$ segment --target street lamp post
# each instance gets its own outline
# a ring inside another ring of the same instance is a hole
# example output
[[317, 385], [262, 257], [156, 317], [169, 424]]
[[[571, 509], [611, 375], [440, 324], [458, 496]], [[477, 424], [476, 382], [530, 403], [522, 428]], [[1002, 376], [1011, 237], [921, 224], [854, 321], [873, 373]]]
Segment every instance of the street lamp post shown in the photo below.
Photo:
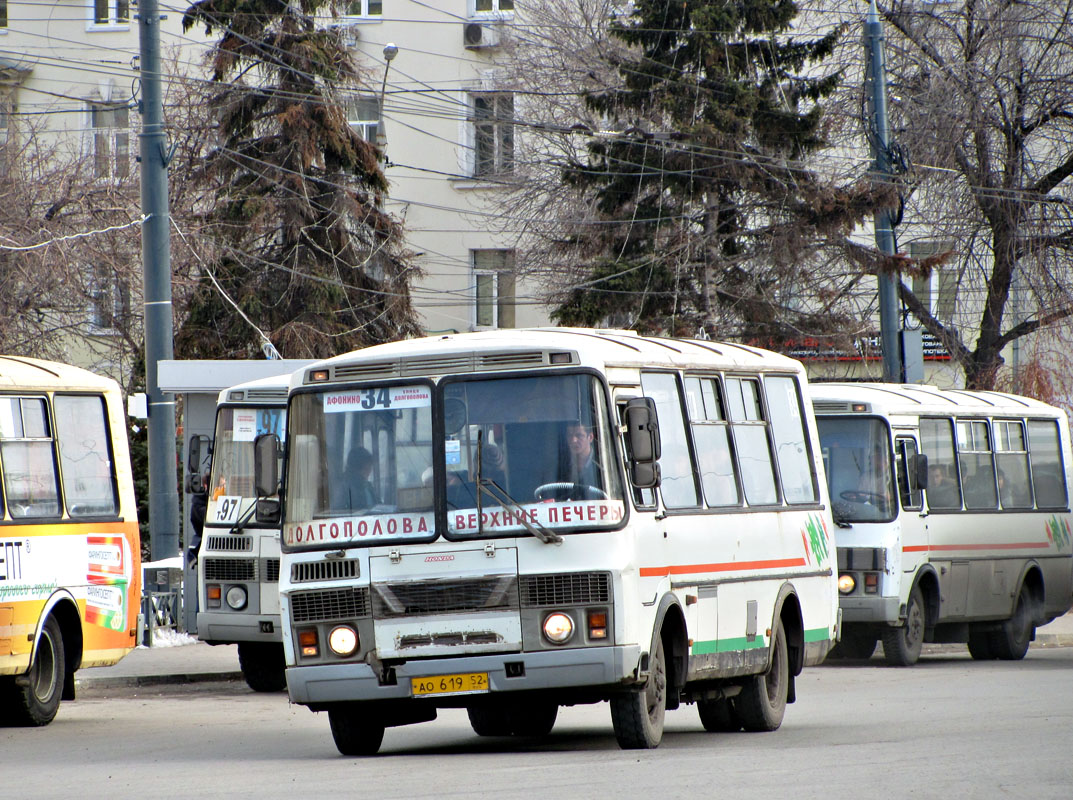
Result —
[[384, 108], [386, 89], [386, 83], [391, 61], [395, 58], [398, 53], [398, 48], [393, 42], [389, 42], [383, 49], [383, 53], [385, 60], [385, 66], [379, 100], [379, 109], [376, 139], [376, 143], [382, 154], [386, 152], [386, 133], [384, 127]]

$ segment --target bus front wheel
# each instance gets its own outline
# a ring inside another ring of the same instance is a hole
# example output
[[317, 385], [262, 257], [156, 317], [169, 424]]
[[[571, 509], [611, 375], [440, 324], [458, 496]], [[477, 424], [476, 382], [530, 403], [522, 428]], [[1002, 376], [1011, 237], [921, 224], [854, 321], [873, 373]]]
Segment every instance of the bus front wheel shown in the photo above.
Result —
[[385, 727], [383, 723], [351, 708], [329, 710], [329, 720], [333, 738], [339, 752], [347, 756], [372, 756], [378, 753], [384, 737]]
[[911, 666], [917, 662], [921, 653], [925, 630], [925, 612], [922, 594], [919, 586], [914, 586], [909, 595], [906, 607], [906, 620], [903, 626], [886, 628], [882, 637], [885, 659], [890, 666]]
[[734, 701], [734, 707], [746, 731], [773, 731], [780, 727], [784, 717], [789, 685], [789, 669], [788, 650], [784, 626], [780, 619], [775, 630], [775, 639], [770, 666], [764, 674], [756, 676], [743, 686], [742, 692]]
[[239, 666], [246, 682], [251, 689], [258, 692], [280, 692], [287, 688], [285, 673], [285, 657], [282, 643], [268, 642], [239, 642], [238, 647]]
[[26, 675], [7, 679], [3, 693], [5, 702], [0, 704], [7, 706], [7, 719], [12, 725], [37, 727], [49, 724], [56, 716], [61, 700], [65, 675], [65, 653], [61, 630], [54, 617], [50, 616], [46, 621], [41, 633], [30, 670]]
[[621, 749], [653, 749], [661, 743], [664, 727], [667, 696], [667, 680], [665, 656], [662, 637], [658, 637], [655, 650], [651, 655], [649, 675], [643, 689], [613, 696], [610, 701], [614, 733]]

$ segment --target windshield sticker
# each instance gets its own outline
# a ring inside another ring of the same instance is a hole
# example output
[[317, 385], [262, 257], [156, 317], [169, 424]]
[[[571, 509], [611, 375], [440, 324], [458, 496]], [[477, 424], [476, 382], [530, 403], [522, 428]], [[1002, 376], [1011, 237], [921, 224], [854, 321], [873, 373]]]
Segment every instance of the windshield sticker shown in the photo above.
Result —
[[373, 540], [379, 541], [427, 535], [434, 530], [434, 514], [427, 513], [372, 515], [321, 520], [284, 526], [284, 544], [289, 545], [313, 544]]
[[449, 465], [459, 465], [461, 462], [461, 442], [458, 440], [445, 440], [445, 462]]
[[250, 442], [254, 441], [256, 433], [256, 413], [254, 410], [242, 409], [235, 409], [233, 419], [233, 435], [232, 440], [237, 442], [241, 441], [246, 442]]
[[411, 408], [431, 407], [431, 390], [423, 385], [404, 387], [378, 388], [332, 392], [323, 395], [323, 405], [325, 413], [375, 411]]

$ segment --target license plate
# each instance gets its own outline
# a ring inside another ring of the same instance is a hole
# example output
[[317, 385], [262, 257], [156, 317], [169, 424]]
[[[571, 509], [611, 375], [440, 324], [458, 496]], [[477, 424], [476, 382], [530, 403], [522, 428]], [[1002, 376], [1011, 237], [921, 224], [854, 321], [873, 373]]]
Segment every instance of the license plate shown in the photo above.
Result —
[[412, 678], [411, 683], [412, 695], [417, 696], [468, 694], [488, 692], [489, 688], [487, 673], [466, 673], [458, 674]]

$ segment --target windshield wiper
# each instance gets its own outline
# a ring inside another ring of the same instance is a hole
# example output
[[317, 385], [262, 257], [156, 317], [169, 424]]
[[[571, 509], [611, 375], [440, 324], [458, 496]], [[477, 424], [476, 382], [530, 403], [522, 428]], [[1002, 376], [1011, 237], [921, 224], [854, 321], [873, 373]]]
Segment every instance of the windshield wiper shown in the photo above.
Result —
[[[483, 431], [478, 430], [477, 437], [477, 455], [476, 474], [477, 496], [478, 534], [483, 536], [482, 494], [486, 494], [501, 505], [513, 513], [522, 526], [533, 536], [546, 544], [553, 543], [561, 545], [563, 538], [538, 522], [530, 523], [526, 513], [514, 499], [500, 486], [494, 480], [482, 478], [483, 444]], [[499, 497], [493, 490], [499, 493]]]
[[257, 505], [257, 501], [255, 500], [244, 515], [239, 519], [236, 522], [229, 531], [229, 534], [237, 534], [255, 513]]

